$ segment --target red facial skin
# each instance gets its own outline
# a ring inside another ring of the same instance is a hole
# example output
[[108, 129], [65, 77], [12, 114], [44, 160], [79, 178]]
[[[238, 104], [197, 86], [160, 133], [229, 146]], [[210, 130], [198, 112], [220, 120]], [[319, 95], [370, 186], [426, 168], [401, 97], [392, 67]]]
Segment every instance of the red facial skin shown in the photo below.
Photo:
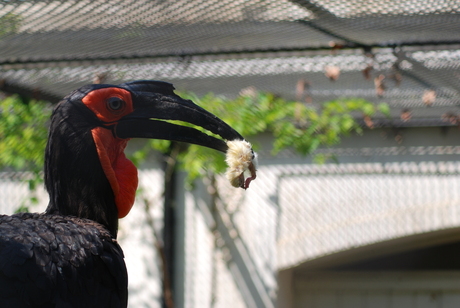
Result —
[[[101, 127], [96, 127], [91, 131], [102, 167], [114, 193], [115, 201], [118, 211], [118, 218], [123, 218], [129, 213], [134, 203], [135, 195], [138, 183], [137, 169], [131, 161], [127, 159], [124, 153], [125, 148], [129, 139], [121, 139], [114, 136], [111, 130]], [[104, 88], [91, 91], [82, 99], [83, 103], [91, 110], [92, 110], [101, 121], [108, 123], [115, 123], [122, 117], [134, 111], [130, 92], [123, 89], [112, 87], [114, 88]], [[119, 98], [121, 104], [115, 109], [110, 105], [109, 100], [114, 98]]]

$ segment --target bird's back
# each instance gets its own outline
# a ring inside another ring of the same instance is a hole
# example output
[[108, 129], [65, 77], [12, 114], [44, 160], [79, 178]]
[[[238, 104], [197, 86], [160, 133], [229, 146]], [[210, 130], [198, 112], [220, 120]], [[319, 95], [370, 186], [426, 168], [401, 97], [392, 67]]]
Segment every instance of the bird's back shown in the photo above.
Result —
[[10, 216], [0, 216], [0, 307], [127, 307], [127, 274], [122, 251], [116, 241], [103, 226], [90, 220], [67, 216], [40, 214], [23, 213]]

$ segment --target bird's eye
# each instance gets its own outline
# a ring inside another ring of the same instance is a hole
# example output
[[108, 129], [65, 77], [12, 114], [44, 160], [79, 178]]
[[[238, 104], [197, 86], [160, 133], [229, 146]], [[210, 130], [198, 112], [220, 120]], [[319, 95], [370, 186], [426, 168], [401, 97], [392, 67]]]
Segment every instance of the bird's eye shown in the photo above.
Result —
[[119, 112], [123, 110], [125, 106], [125, 103], [121, 98], [117, 97], [112, 97], [108, 99], [107, 100], [107, 105], [108, 109], [112, 111]]

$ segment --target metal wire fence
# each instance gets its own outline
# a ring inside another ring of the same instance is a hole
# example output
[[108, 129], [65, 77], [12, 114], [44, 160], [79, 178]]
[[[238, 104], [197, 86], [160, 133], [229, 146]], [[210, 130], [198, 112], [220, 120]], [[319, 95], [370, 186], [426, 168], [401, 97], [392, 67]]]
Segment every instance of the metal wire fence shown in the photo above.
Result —
[[440, 124], [451, 115], [457, 118], [459, 83], [458, 76], [460, 36], [457, 30], [460, 19], [460, 7], [457, 1], [360, 1], [211, 1], [112, 1], [6, 1], [0, 4], [0, 69], [1, 89], [44, 98], [56, 101], [83, 84], [96, 82], [117, 83], [137, 79], [158, 79], [172, 82], [181, 90], [192, 91], [200, 95], [210, 92], [232, 97], [248, 86], [254, 86], [260, 90], [273, 92], [290, 99], [299, 99], [320, 106], [323, 102], [340, 97], [361, 97], [377, 103], [383, 100], [392, 106], [393, 120], [403, 117], [398, 126], [435, 120]]
[[[212, 199], [204, 186], [192, 192], [181, 190], [177, 206], [180, 213], [176, 243], [181, 257], [177, 260], [175, 279], [176, 300], [185, 307], [269, 307], [274, 305], [277, 290], [276, 271], [323, 255], [361, 245], [405, 235], [458, 225], [459, 175], [458, 155], [460, 150], [455, 139], [443, 144], [431, 139], [404, 145], [399, 128], [405, 126], [458, 126], [460, 42], [460, 4], [455, 0], [432, 1], [328, 1], [257, 1], [212, 1], [194, 0], [166, 1], [4, 1], [0, 3], [0, 90], [57, 101], [72, 90], [86, 83], [117, 83], [137, 79], [158, 79], [173, 82], [177, 88], [201, 94], [211, 92], [233, 98], [243, 89], [251, 86], [320, 108], [323, 102], [343, 97], [360, 97], [376, 103], [387, 102], [391, 108], [391, 119], [381, 119], [384, 127], [391, 127], [396, 143], [386, 146], [362, 145], [320, 150], [343, 159], [342, 164], [318, 166], [289, 152], [273, 157], [260, 155], [267, 160], [260, 167], [258, 179], [247, 192], [231, 190], [223, 179], [218, 179], [219, 198]], [[154, 249], [155, 235], [162, 231], [162, 188], [161, 171], [141, 172], [142, 191], [131, 214], [121, 222], [120, 235], [130, 273], [130, 301], [132, 307], [159, 307], [162, 293], [158, 252]], [[12, 213], [29, 198], [27, 185], [17, 180], [27, 175], [10, 173], [0, 175], [0, 207], [4, 213]], [[31, 208], [42, 212], [46, 207], [46, 192], [40, 190], [35, 193], [39, 203]], [[145, 205], [151, 205], [147, 216]], [[136, 256], [129, 252], [141, 250]]]

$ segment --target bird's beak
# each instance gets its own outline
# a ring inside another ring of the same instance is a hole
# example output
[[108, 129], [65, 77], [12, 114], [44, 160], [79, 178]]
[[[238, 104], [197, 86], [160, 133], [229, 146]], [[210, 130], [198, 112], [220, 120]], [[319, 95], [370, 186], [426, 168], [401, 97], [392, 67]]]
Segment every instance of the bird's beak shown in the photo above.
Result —
[[[120, 87], [129, 91], [132, 96], [133, 112], [121, 118], [114, 127], [114, 134], [119, 138], [144, 138], [161, 139], [191, 143], [218, 150], [226, 154], [226, 161], [229, 166], [226, 175], [232, 185], [236, 187], [248, 188], [250, 182], [256, 178], [255, 154], [250, 143], [244, 140], [242, 136], [219, 118], [190, 101], [182, 98], [175, 94], [173, 86], [168, 83], [157, 81], [136, 81], [120, 85]], [[171, 120], [186, 122], [200, 127], [222, 138], [217, 138], [190, 127], [183, 126], [167, 122]], [[246, 170], [250, 170], [250, 177], [245, 178], [244, 174]]]
[[[232, 128], [216, 116], [193, 103], [192, 101], [181, 98], [173, 92], [174, 88], [171, 84], [157, 81], [139, 81], [121, 85], [119, 86], [130, 91], [132, 96], [134, 111], [128, 115], [120, 119], [114, 130], [115, 135], [120, 138], [144, 138], [161, 139], [185, 142], [199, 145], [218, 150], [225, 153], [229, 149], [225, 141], [240, 140], [245, 140], [242, 136]], [[203, 128], [210, 132], [223, 138], [223, 140], [201, 132], [196, 129], [167, 122], [169, 120], [176, 120], [186, 122]]]

